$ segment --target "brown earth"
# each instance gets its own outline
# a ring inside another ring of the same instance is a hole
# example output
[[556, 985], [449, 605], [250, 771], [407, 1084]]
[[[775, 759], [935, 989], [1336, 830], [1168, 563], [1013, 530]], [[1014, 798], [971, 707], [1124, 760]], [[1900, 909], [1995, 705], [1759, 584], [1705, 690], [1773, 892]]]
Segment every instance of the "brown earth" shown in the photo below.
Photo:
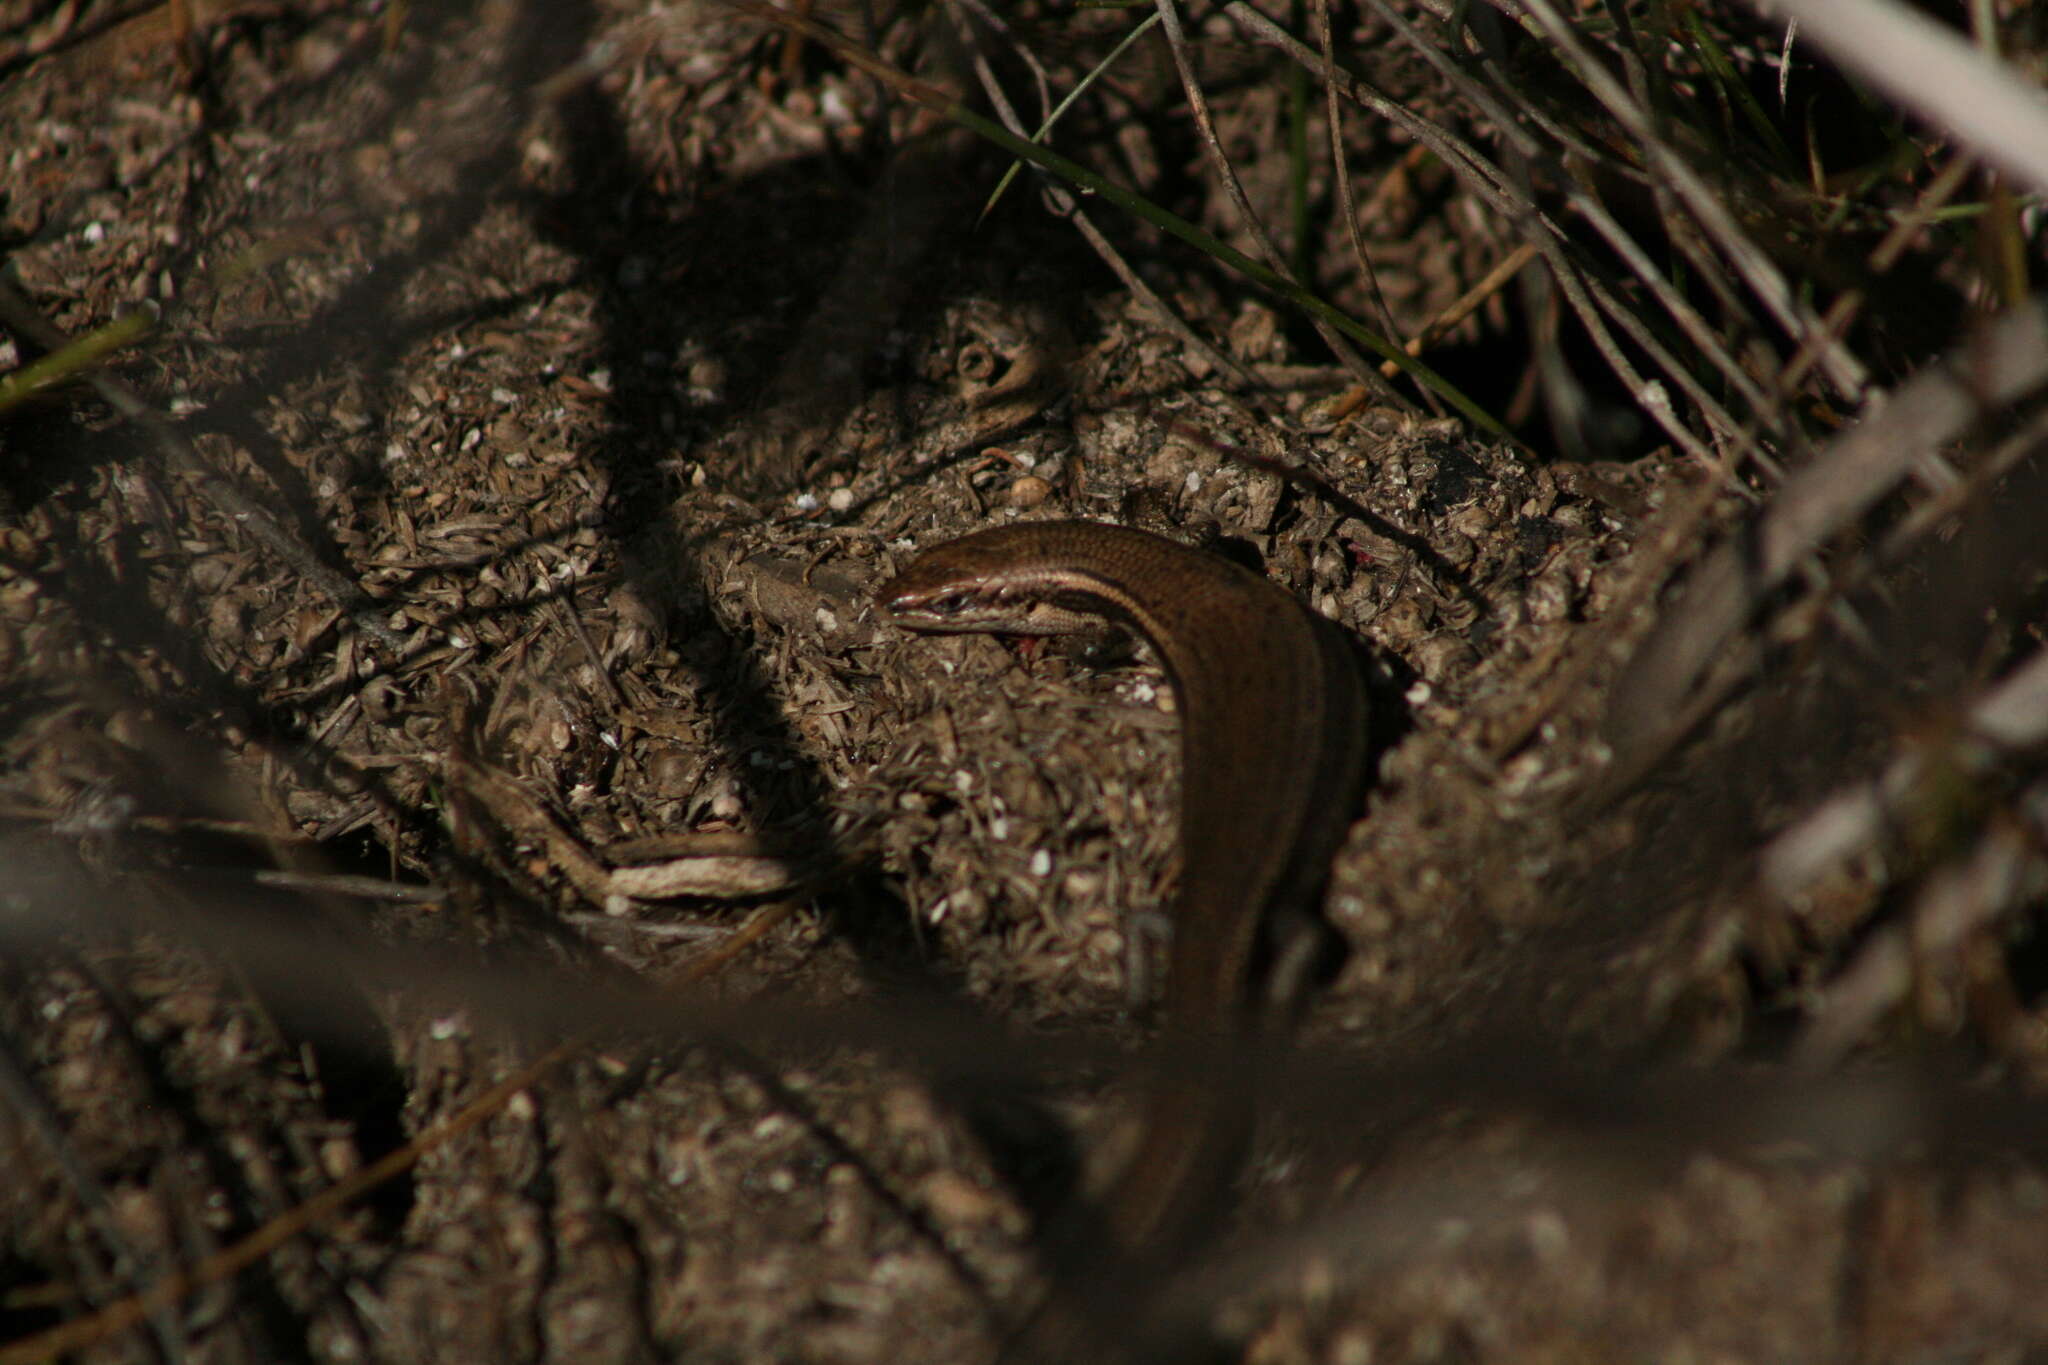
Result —
[[[1754, 892], [1758, 844], [2039, 633], [2038, 602], [1970, 588], [2023, 537], [1998, 521], [1869, 602], [1879, 660], [1827, 635], [1773, 643], [1782, 665], [1626, 794], [1602, 790], [1604, 692], [1668, 566], [1743, 510], [1729, 495], [1675, 547], [1659, 537], [1709, 475], [1642, 436], [1613, 463], [1543, 458], [1382, 395], [1361, 406], [1311, 337], [1183, 248], [1113, 225], [1155, 290], [1265, 383], [1244, 391], [1129, 297], [1024, 183], [974, 226], [1002, 165], [803, 45], [709, 5], [202, 6], [182, 54], [167, 11], [0, 5], [1, 225], [15, 288], [69, 337], [147, 306], [162, 326], [110, 366], [155, 414], [135, 422], [77, 380], [0, 419], [0, 906], [6, 916], [0, 1359], [441, 1360], [988, 1360], [1038, 1292], [1032, 1229], [1113, 1161], [1173, 864], [1174, 727], [1148, 663], [1101, 672], [982, 639], [907, 640], [871, 620], [866, 594], [911, 548], [1012, 516], [1153, 517], [1256, 563], [1371, 647], [1381, 753], [1325, 906], [1348, 954], [1266, 1087], [1274, 1114], [1223, 1224], [1144, 1311], [1185, 1316], [1250, 1361], [2017, 1361], [2048, 1357], [2048, 1204], [2030, 1095], [2048, 1057], [2031, 926], [2021, 912], [1915, 957], [1912, 990], [1812, 1068], [1815, 1021], [1881, 920], [1884, 876], [1866, 867], [1789, 908]], [[1380, 294], [1404, 333], [1455, 297], [1514, 245], [1401, 146], [1354, 130]], [[1219, 116], [1260, 204], [1284, 200], [1278, 83], [1219, 62]], [[1118, 174], [1165, 194], [1196, 171], [1192, 144], [1141, 116], [1166, 90], [1154, 73], [1112, 81]], [[306, 1203], [423, 1133], [418, 1162], [332, 1209]], [[890, 58], [947, 69], [946, 45], [907, 19], [878, 30]], [[1452, 333], [1476, 374], [1510, 320], [1498, 302]], [[618, 867], [695, 873], [697, 895], [635, 896]], [[7, 369], [43, 351], [14, 319]]]

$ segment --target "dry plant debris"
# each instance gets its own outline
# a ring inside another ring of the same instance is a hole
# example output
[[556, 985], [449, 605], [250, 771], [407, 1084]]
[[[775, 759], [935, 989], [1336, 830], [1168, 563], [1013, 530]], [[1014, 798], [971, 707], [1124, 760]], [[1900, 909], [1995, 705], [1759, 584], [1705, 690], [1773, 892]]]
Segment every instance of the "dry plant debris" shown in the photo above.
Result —
[[[1829, 56], [1841, 36], [1726, 4], [1317, 1], [1297, 29], [1248, 4], [1160, 5], [1145, 15], [1060, 8], [589, 3], [11, 3], [0, 14], [0, 1132], [0, 1360], [989, 1360], [1044, 1281], [1034, 1231], [1115, 1160], [1176, 868], [1171, 693], [1146, 658], [1104, 667], [977, 638], [910, 642], [871, 620], [867, 593], [908, 550], [1007, 517], [1139, 520], [1252, 562], [1357, 636], [1372, 657], [1378, 768], [1324, 906], [1347, 951], [1293, 1046], [1272, 1055], [1274, 1113], [1224, 1226], [1148, 1304], [1250, 1361], [2020, 1360], [2048, 1347], [2044, 1124], [2044, 593], [2040, 119], [2023, 90], [2048, 48], [2039, 5], [1986, 3], [1943, 58], [2021, 89], [2014, 132], [1961, 118], [1896, 55]], [[1007, 161], [958, 126], [954, 102], [1026, 139], [1084, 82], [1045, 143], [1143, 203], [1024, 175], [977, 221]], [[1891, 0], [1838, 0], [1889, 33]]]

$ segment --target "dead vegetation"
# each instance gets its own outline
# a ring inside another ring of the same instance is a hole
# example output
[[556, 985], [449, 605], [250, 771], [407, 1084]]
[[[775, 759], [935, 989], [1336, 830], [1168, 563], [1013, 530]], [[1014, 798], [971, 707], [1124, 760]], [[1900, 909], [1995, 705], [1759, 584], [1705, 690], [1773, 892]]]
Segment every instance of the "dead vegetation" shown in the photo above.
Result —
[[[1269, 1057], [1275, 1110], [1226, 1224], [1143, 1309], [1260, 1360], [2023, 1360], [2048, 1342], [2042, 1172], [2044, 787], [2041, 207], [2043, 12], [2009, 0], [1942, 34], [1881, 0], [1752, 9], [1666, 0], [1154, 9], [576, 4], [0, 5], [0, 347], [0, 1158], [0, 1359], [987, 1360], [1043, 1281], [1033, 1230], [1113, 1164], [1174, 868], [1172, 722], [1157, 672], [895, 637], [868, 618], [867, 591], [907, 549], [1007, 516], [1148, 519], [1252, 561], [1371, 646], [1381, 753], [1325, 908], [1349, 951], [1293, 1047]], [[1030, 170], [993, 192], [1055, 102], [1085, 84]]]

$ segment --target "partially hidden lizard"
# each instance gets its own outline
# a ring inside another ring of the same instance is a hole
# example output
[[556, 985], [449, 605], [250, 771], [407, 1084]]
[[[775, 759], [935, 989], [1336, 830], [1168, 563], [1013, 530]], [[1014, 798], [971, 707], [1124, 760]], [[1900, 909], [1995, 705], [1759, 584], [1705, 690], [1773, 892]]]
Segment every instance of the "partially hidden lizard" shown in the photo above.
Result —
[[[1279, 587], [1244, 567], [1145, 532], [1100, 523], [1071, 521], [1016, 524], [977, 532], [922, 552], [876, 594], [886, 618], [911, 631], [1049, 636], [1100, 633], [1106, 625], [1134, 630], [1149, 641], [1172, 682], [1182, 722], [1181, 871], [1161, 1014], [1166, 1042], [1193, 1050], [1205, 1039], [1239, 1039], [1259, 1023], [1252, 977], [1264, 922], [1276, 914], [1308, 915], [1352, 815], [1365, 768], [1368, 739], [1367, 701], [1351, 646], [1341, 632]], [[1148, 1094], [1137, 1155], [1086, 1226], [1127, 1274], [1096, 1277], [1095, 1289], [1134, 1279], [1137, 1268], [1168, 1265], [1243, 1157], [1254, 1115], [1237, 1066], [1207, 1081], [1185, 1065], [1165, 1067]], [[1102, 1334], [1081, 1320], [1117, 1304], [1099, 1291], [1092, 1305], [1062, 1304], [1057, 1282], [1051, 1306], [1063, 1326], [1034, 1325], [1025, 1335], [1031, 1357], [1098, 1355]]]

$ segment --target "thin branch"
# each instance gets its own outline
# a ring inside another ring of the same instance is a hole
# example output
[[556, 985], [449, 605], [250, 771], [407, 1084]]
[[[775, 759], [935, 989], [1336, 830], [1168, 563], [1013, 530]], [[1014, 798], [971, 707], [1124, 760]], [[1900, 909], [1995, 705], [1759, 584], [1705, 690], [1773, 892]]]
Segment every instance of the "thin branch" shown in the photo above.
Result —
[[1703, 232], [1712, 238], [1752, 291], [1790, 337], [1799, 342], [1815, 337], [1823, 368], [1836, 389], [1848, 399], [1859, 399], [1868, 381], [1867, 371], [1844, 347], [1826, 340], [1820, 320], [1796, 301], [1783, 275], [1743, 232], [1726, 206], [1691, 166], [1655, 134], [1648, 115], [1579, 40], [1575, 31], [1547, 0], [1524, 0], [1524, 5], [1583, 84], [1636, 141], [1650, 161], [1679, 196]]
[[1607, 731], [1620, 768], [1633, 767], [1649, 752], [1676, 740], [1670, 723], [1703, 670], [1795, 567], [1910, 474], [1920, 457], [2048, 381], [2048, 306], [2036, 304], [2012, 311], [1907, 383], [1888, 402], [1790, 477], [1752, 527], [1707, 558], [1618, 679]]
[[2018, 76], [2010, 66], [1976, 51], [1954, 31], [1890, 0], [1751, 0], [1760, 13], [1787, 15], [1829, 55], [2039, 194], [2048, 197], [2048, 101], [2036, 85]]
[[[99, 369], [87, 369], [82, 375], [114, 410], [143, 430], [152, 440], [165, 464], [193, 479], [201, 495], [223, 515], [282, 560], [304, 580], [350, 614], [355, 624], [395, 654], [404, 652], [405, 640], [383, 623], [377, 603], [353, 581], [320, 561], [313, 551], [263, 507], [217, 471], [168, 420], [125, 382]], [[9, 279], [0, 278], [0, 321], [47, 351], [57, 351], [69, 341]]]

